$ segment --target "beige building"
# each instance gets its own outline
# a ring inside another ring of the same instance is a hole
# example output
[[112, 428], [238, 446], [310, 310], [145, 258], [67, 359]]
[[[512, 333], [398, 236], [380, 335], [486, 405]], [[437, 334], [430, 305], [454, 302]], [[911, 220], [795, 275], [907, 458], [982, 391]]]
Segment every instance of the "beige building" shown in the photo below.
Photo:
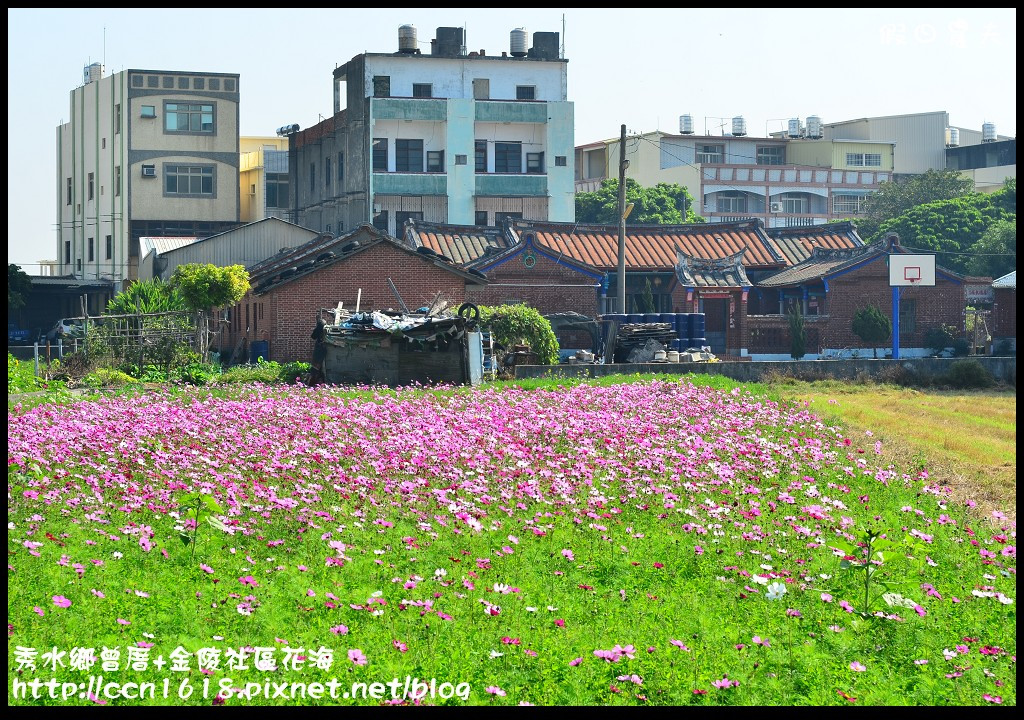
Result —
[[284, 136], [240, 137], [240, 157], [239, 168], [240, 190], [240, 221], [253, 222], [269, 217], [289, 219], [290, 186], [288, 172], [288, 138]]
[[138, 277], [140, 236], [206, 236], [237, 226], [240, 217], [239, 144], [239, 78], [237, 74], [145, 70], [127, 70], [104, 77], [102, 64], [95, 63], [85, 68], [83, 85], [70, 92], [70, 121], [57, 127], [57, 258], [59, 275], [112, 282], [116, 288]]

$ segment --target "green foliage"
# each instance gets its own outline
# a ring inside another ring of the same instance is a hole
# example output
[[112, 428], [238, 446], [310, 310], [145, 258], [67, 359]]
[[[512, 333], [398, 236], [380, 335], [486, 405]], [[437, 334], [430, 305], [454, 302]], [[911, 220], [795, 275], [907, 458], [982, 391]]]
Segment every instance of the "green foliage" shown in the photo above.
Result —
[[194, 310], [208, 310], [226, 307], [238, 303], [250, 288], [250, 279], [248, 273], [242, 265], [222, 267], [211, 264], [192, 263], [178, 266], [172, 275], [170, 284], [180, 292], [187, 306]]
[[225, 370], [212, 380], [212, 384], [223, 385], [233, 385], [254, 383], [273, 384], [281, 383], [291, 385], [310, 371], [311, 367], [308, 362], [291, 362], [283, 364], [273, 361], [266, 361], [261, 358], [256, 364], [249, 364], [234, 366]]
[[159, 277], [144, 281], [135, 281], [113, 298], [108, 305], [106, 314], [113, 315], [131, 315], [140, 312], [144, 314], [189, 310], [183, 296], [177, 288], [163, 281]]
[[971, 248], [972, 255], [967, 261], [967, 270], [971, 275], [998, 278], [1015, 270], [1016, 238], [1016, 222], [1014, 214], [1013, 219], [1002, 219], [995, 222], [986, 229], [979, 240]]
[[495, 342], [507, 348], [514, 344], [523, 343], [528, 344], [533, 352], [537, 353], [540, 364], [558, 364], [558, 342], [549, 322], [536, 309], [523, 304], [479, 307], [481, 325], [490, 331]]
[[190, 563], [194, 560], [199, 529], [201, 522], [203, 509], [207, 511], [206, 519], [208, 524], [215, 529], [226, 532], [228, 528], [223, 521], [212, 514], [224, 515], [225, 510], [210, 494], [197, 491], [180, 497], [178, 501], [179, 507], [184, 509], [179, 516], [181, 522], [176, 528], [179, 532], [179, 537], [185, 546], [191, 546]]
[[124, 372], [114, 369], [101, 367], [89, 373], [81, 380], [81, 384], [87, 387], [93, 388], [110, 387], [123, 387], [127, 385], [138, 384], [139, 380]]
[[173, 368], [169, 375], [169, 381], [178, 382], [185, 384], [200, 386], [207, 385], [221, 374], [221, 368], [217, 365], [196, 361], [188, 364]]
[[656, 311], [650, 279], [648, 278], [640, 298], [640, 311], [644, 313], [653, 313]]
[[804, 318], [798, 306], [795, 304], [787, 316], [790, 331], [791, 349], [791, 357], [794, 359], [801, 359], [806, 353], [806, 332]]
[[943, 377], [945, 384], [957, 389], [970, 389], [991, 387], [994, 383], [994, 379], [985, 367], [976, 359], [962, 359], [953, 362]]
[[21, 309], [25, 304], [27, 297], [31, 289], [31, 282], [28, 274], [18, 265], [13, 263], [9, 263], [8, 297], [9, 311]]
[[[631, 178], [626, 178], [626, 204], [631, 203], [635, 206], [626, 221], [627, 225], [641, 225], [656, 224], [665, 225], [706, 222], [703, 218], [694, 213], [694, 201], [687, 189], [677, 184], [659, 183], [652, 188], [644, 188]], [[618, 207], [618, 178], [610, 178], [603, 181], [599, 189], [590, 193], [577, 193], [576, 198], [576, 222], [617, 225], [621, 222]]]
[[858, 231], [864, 239], [881, 233], [883, 224], [920, 205], [963, 197], [973, 193], [974, 185], [972, 180], [963, 178], [958, 171], [944, 169], [940, 171], [930, 170], [923, 174], [904, 177], [880, 184], [879, 189], [868, 196], [866, 203], [866, 217], [857, 221]]
[[953, 347], [957, 335], [954, 327], [947, 325], [938, 325], [928, 329], [924, 335], [924, 341], [926, 346], [936, 354], [938, 354], [949, 348]]
[[973, 193], [957, 198], [919, 205], [890, 220], [883, 222], [874, 240], [892, 232], [898, 233], [902, 245], [917, 249], [936, 252], [936, 264], [959, 273], [966, 273], [968, 263], [975, 246], [991, 227], [1002, 221], [1015, 222], [1015, 209], [1010, 209], [1010, 197], [1015, 198], [1015, 185], [1012, 191], [1008, 187], [991, 194]]
[[884, 314], [879, 308], [873, 305], [858, 310], [854, 315], [852, 323], [852, 330], [863, 342], [872, 346], [874, 353], [877, 358], [877, 346], [890, 338], [892, 331], [892, 324], [890, 318]]
[[33, 366], [22, 362], [16, 358], [9, 351], [8, 356], [8, 394], [31, 392], [39, 389], [38, 384], [38, 380], [34, 374]]

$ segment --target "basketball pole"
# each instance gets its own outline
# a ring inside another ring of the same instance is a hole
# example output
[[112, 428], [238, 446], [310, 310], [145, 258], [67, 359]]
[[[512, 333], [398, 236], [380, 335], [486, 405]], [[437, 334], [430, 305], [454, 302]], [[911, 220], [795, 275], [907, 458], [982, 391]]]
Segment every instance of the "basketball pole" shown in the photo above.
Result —
[[900, 331], [899, 324], [900, 296], [900, 287], [895, 285], [892, 288], [892, 309], [893, 327], [892, 334], [893, 338], [892, 355], [892, 359], [900, 359], [899, 335]]

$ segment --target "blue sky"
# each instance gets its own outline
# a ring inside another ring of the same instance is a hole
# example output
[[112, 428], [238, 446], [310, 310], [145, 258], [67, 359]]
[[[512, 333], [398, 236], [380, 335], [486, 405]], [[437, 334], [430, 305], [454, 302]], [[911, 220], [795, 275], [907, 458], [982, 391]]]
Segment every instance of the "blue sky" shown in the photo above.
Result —
[[464, 26], [467, 48], [497, 55], [509, 49], [509, 33], [514, 28], [561, 33], [568, 65], [568, 99], [574, 103], [576, 145], [618, 136], [621, 123], [631, 132], [678, 131], [679, 114], [691, 114], [698, 132], [719, 133], [720, 124], [742, 114], [752, 137], [783, 129], [786, 118], [819, 115], [825, 123], [861, 117], [946, 110], [953, 125], [980, 130], [983, 122], [994, 122], [999, 135], [1016, 136], [1016, 11], [1012, 9], [748, 9], [652, 9], [524, 8], [512, 10], [477, 10], [465, 8], [271, 9], [8, 9], [8, 257], [30, 273], [39, 271], [33, 263], [56, 255], [55, 132], [68, 117], [70, 91], [81, 84], [84, 65], [104, 61], [107, 74], [131, 68], [239, 73], [241, 90], [240, 127], [242, 135], [273, 135], [278, 127], [295, 122], [305, 129], [333, 111], [331, 71], [360, 53], [397, 51], [399, 25], [414, 24], [424, 53], [438, 26]]

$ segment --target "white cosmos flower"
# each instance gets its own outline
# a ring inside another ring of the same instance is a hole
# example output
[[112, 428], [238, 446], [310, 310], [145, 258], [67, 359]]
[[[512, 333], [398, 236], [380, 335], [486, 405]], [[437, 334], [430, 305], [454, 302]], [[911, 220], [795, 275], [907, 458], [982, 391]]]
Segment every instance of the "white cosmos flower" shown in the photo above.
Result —
[[766, 571], [770, 571], [774, 568], [770, 565], [766, 564], [762, 564], [761, 563], [760, 568], [766, 570]]
[[750, 578], [754, 583], [762, 585], [768, 585], [768, 578], [765, 576], [758, 575], [754, 575]]
[[538, 608], [534, 607], [526, 607], [525, 610], [532, 613], [537, 612]]
[[770, 600], [775, 600], [780, 598], [788, 592], [784, 584], [779, 582], [772, 582], [767, 588], [766, 598]]
[[558, 610], [558, 608], [553, 606], [547, 606], [547, 610], [550, 612], [554, 612]]
[[384, 610], [375, 610], [371, 612], [371, 615], [376, 617], [384, 614]]
[[120, 551], [115, 551], [112, 555], [114, 559], [120, 559], [123, 557], [123, 553], [119, 552]]
[[434, 573], [435, 578], [443, 578], [447, 575], [447, 571], [442, 568], [437, 568]]
[[505, 654], [492, 649], [490, 652], [490, 657], [491, 659], [495, 659], [503, 656]]
[[494, 592], [502, 594], [508, 594], [511, 590], [511, 586], [506, 584], [498, 583], [494, 583], [493, 588]]
[[371, 598], [375, 598], [384, 596], [382, 591], [376, 591], [372, 593], [371, 594]]

